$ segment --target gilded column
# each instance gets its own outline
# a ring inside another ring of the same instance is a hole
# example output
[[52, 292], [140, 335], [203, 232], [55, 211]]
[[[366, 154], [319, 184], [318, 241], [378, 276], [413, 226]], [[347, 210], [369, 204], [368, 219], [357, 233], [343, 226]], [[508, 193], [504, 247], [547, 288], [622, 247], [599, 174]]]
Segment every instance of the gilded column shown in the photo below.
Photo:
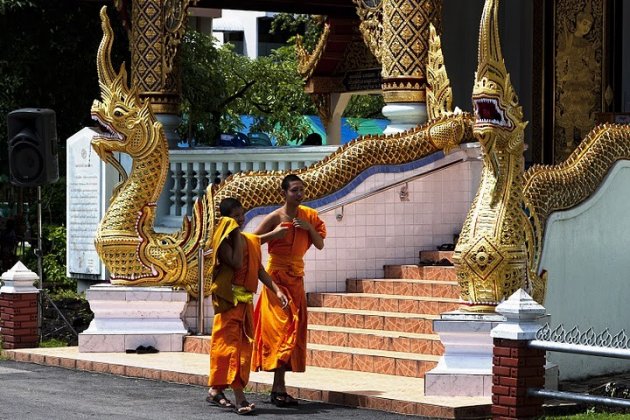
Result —
[[382, 89], [386, 105], [383, 110], [383, 114], [391, 120], [391, 124], [387, 127], [386, 133], [392, 133], [406, 130], [426, 121], [427, 117], [426, 106], [426, 74], [425, 70], [427, 62], [429, 35], [429, 26], [431, 22], [440, 32], [441, 10], [441, 0], [383, 0], [383, 12], [382, 35], [380, 54], [383, 82]]
[[164, 125], [170, 148], [176, 148], [179, 140], [175, 130], [179, 124], [180, 120], [181, 85], [177, 52], [185, 30], [187, 11], [190, 0], [132, 0], [132, 20], [130, 40], [131, 48], [131, 63], [132, 85], [138, 89], [141, 97], [150, 100], [156, 116]]

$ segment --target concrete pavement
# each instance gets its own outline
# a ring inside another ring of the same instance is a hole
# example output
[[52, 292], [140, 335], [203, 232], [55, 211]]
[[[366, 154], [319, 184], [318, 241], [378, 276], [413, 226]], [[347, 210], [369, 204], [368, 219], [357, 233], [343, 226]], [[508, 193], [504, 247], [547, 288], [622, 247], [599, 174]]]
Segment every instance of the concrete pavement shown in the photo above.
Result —
[[[236, 413], [209, 405], [205, 400], [207, 388], [195, 385], [187, 385], [74, 370], [6, 360], [0, 360], [0, 420], [42, 420], [57, 419], [72, 420], [95, 419], [124, 419], [128, 420], [143, 419], [183, 419], [187, 420], [204, 419], [222, 419], [237, 418]], [[257, 405], [256, 419], [307, 419], [311, 420], [336, 419], [388, 420], [413, 418], [408, 416], [377, 411], [352, 408], [302, 400], [297, 408], [278, 408], [266, 402], [269, 395], [249, 393], [248, 398]]]

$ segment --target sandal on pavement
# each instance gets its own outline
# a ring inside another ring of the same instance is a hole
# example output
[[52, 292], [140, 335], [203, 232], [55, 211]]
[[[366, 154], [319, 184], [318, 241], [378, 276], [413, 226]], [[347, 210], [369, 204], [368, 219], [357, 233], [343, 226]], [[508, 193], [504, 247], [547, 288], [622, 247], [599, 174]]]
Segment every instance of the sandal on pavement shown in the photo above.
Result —
[[278, 407], [297, 406], [299, 402], [293, 397], [285, 392], [271, 392], [270, 398], [270, 402]]
[[243, 400], [240, 404], [240, 407], [236, 408], [235, 407], [235, 412], [239, 415], [247, 415], [252, 413], [255, 409], [255, 404], [251, 403], [250, 404], [247, 400]]
[[224, 392], [218, 392], [217, 394], [213, 396], [214, 395], [209, 394], [206, 399], [207, 402], [211, 404], [222, 408], [226, 408], [230, 409], [235, 408], [234, 404], [222, 393]]

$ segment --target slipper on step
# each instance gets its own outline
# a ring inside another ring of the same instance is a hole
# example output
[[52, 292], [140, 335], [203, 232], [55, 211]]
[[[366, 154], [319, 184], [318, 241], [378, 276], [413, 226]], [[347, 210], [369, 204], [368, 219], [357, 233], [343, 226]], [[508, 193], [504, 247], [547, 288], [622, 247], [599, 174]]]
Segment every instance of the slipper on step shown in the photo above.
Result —
[[247, 415], [252, 413], [255, 409], [255, 404], [251, 403], [250, 403], [246, 400], [245, 400], [240, 403], [240, 407], [236, 408], [235, 407], [235, 412], [239, 415]]
[[235, 405], [225, 396], [223, 392], [219, 392], [214, 396], [209, 394], [206, 399], [207, 402], [218, 407], [224, 408], [231, 409], [235, 408]]
[[152, 346], [138, 346], [136, 349], [136, 353], [139, 354], [148, 354], [157, 353], [160, 351], [159, 350]]

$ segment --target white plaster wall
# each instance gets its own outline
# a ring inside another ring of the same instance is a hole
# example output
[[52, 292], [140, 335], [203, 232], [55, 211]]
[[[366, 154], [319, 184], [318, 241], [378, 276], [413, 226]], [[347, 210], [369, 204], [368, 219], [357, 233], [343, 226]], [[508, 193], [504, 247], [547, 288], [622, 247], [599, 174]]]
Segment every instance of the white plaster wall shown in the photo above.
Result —
[[[342, 219], [338, 222], [336, 215], [341, 209], [320, 212], [320, 216], [325, 221], [328, 233], [324, 249], [320, 251], [311, 246], [305, 257], [306, 270], [305, 287], [307, 292], [327, 292], [346, 291], [346, 278], [382, 278], [384, 274], [383, 265], [396, 264], [418, 264], [420, 250], [432, 250], [444, 243], [453, 243], [453, 236], [459, 232], [478, 187], [481, 165], [480, 160], [469, 160], [417, 179], [408, 183], [408, 201], [400, 201], [400, 187], [395, 187], [344, 206]], [[378, 173], [366, 178], [363, 182], [341, 199], [356, 197], [401, 179], [407, 179], [442, 163], [434, 162], [424, 167], [405, 172], [391, 173]], [[470, 150], [455, 152], [443, 159], [455, 161], [471, 154]], [[245, 227], [246, 232], [254, 230], [264, 216], [260, 215], [253, 218]], [[267, 259], [267, 247], [263, 245], [263, 260]], [[478, 155], [478, 147], [472, 153]]]
[[[607, 329], [613, 334], [630, 327], [630, 211], [630, 161], [621, 161], [615, 165], [596, 194], [583, 204], [573, 209], [552, 214], [547, 224], [541, 267], [549, 272], [546, 297], [544, 305], [551, 316], [552, 328], [562, 323], [567, 331], [577, 325], [582, 332], [591, 327], [597, 334]], [[549, 353], [549, 359], [560, 366], [560, 379], [578, 378], [616, 371], [630, 371], [630, 361], [625, 360], [557, 353]]]

